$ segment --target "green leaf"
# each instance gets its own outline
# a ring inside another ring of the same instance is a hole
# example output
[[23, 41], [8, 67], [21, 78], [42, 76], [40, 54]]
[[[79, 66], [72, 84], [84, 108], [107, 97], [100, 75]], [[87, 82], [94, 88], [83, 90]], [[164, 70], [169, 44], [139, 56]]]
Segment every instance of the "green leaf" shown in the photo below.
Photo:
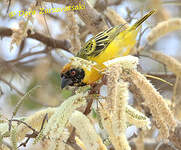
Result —
[[61, 96], [66, 99], [71, 96], [72, 96], [72, 91], [70, 90], [63, 89], [61, 92]]

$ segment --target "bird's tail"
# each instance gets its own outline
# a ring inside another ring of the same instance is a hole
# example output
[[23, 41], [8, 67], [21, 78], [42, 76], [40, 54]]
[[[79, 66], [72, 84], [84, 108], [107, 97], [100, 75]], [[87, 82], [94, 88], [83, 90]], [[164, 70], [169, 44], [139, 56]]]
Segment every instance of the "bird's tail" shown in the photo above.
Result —
[[131, 29], [135, 29], [141, 25], [141, 24], [153, 14], [157, 11], [155, 10], [150, 11], [148, 14], [147, 14], [144, 16], [134, 24], [131, 28]]

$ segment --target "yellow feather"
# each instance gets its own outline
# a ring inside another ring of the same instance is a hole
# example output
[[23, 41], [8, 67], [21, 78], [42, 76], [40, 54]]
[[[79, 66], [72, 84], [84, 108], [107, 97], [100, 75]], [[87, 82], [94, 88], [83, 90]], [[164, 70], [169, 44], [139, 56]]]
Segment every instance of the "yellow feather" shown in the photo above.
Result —
[[94, 68], [90, 71], [89, 71], [84, 68], [85, 73], [86, 75], [83, 81], [84, 83], [89, 84], [90, 84], [98, 80], [102, 76], [100, 72], [96, 70], [101, 70], [106, 67], [101, 63], [113, 59], [120, 56], [125, 56], [129, 54], [130, 53], [130, 49], [133, 48], [136, 42], [136, 39], [139, 29], [137, 29], [145, 20], [155, 12], [155, 10], [152, 11], [151, 11], [146, 15], [138, 21], [132, 26], [124, 31], [120, 32], [118, 36], [114, 39], [102, 53], [95, 57], [90, 57], [89, 60], [94, 61], [99, 65], [97, 65], [93, 66], [96, 68]]
[[[136, 42], [136, 39], [139, 29], [138, 27], [150, 16], [156, 11], [154, 10], [151, 11], [139, 20], [132, 26], [128, 28], [123, 31], [120, 31], [120, 33], [116, 34], [116, 32], [109, 32], [112, 34], [114, 33], [116, 37], [113, 38], [112, 41], [109, 41], [110, 43], [105, 49], [103, 48], [98, 55], [92, 56], [94, 55], [91, 56], [92, 51], [95, 51], [96, 53], [96, 45], [97, 47], [95, 40], [92, 39], [91, 44], [86, 50], [82, 49], [83, 50], [79, 52], [78, 57], [85, 56], [82, 54], [88, 53], [90, 54], [90, 58], [88, 55], [88, 59], [86, 56], [86, 59], [93, 61], [97, 63], [91, 70], [85, 69], [87, 68], [82, 67], [85, 72], [85, 76], [83, 80], [81, 81], [84, 83], [89, 84], [93, 83], [102, 77], [101, 71], [105, 69], [105, 65], [104, 67], [103, 63], [109, 60], [113, 59], [117, 57], [124, 56], [128, 55], [130, 53], [130, 49], [133, 48]], [[102, 32], [101, 34], [106, 34], [107, 31], [104, 32], [106, 33]]]

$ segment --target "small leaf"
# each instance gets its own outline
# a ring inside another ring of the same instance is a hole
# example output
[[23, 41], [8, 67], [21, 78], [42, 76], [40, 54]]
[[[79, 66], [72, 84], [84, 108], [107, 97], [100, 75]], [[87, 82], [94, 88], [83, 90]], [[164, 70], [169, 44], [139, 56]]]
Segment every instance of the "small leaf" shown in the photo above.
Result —
[[71, 96], [72, 96], [72, 91], [70, 90], [63, 89], [61, 92], [61, 96], [66, 99]]

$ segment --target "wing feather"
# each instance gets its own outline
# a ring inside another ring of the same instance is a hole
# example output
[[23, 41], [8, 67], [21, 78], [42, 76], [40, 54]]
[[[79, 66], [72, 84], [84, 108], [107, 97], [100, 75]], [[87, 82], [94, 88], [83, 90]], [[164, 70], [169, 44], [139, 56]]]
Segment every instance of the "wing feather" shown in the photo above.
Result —
[[77, 55], [75, 56], [80, 57], [84, 59], [89, 59], [91, 57], [95, 57], [97, 56], [107, 48], [107, 47], [119, 33], [126, 29], [124, 25], [120, 25], [118, 26], [112, 27], [104, 31], [99, 33], [95, 36], [90, 39], [90, 40], [85, 43], [85, 44], [77, 54]]

